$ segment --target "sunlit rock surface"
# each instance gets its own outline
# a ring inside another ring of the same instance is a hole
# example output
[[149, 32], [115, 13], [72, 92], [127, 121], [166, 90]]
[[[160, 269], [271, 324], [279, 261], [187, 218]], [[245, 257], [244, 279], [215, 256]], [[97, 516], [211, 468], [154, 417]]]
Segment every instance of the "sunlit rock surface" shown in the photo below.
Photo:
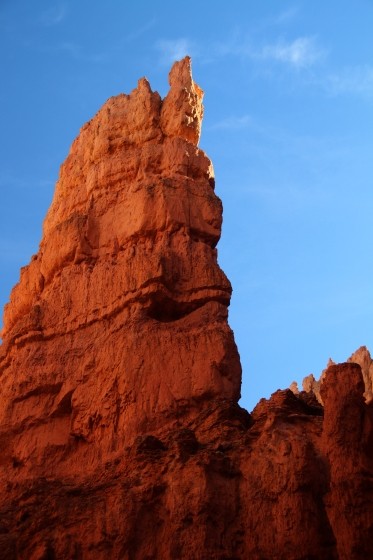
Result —
[[5, 310], [0, 357], [0, 479], [0, 557], [5, 560], [89, 559], [146, 560], [154, 559], [235, 560], [367, 559], [373, 555], [373, 407], [362, 395], [372, 388], [371, 365], [366, 354], [348, 364], [331, 365], [324, 374], [319, 401], [313, 391], [278, 391], [268, 400], [261, 400], [251, 415], [238, 406], [241, 380], [240, 359], [226, 318], [232, 287], [217, 263], [216, 245], [221, 234], [222, 206], [214, 191], [214, 175], [210, 159], [198, 148], [203, 112], [202, 91], [193, 81], [188, 56], [171, 68], [169, 93], [163, 101], [143, 77], [132, 94], [112, 97], [81, 131], [61, 169], [52, 205], [46, 217], [39, 252], [24, 269]]

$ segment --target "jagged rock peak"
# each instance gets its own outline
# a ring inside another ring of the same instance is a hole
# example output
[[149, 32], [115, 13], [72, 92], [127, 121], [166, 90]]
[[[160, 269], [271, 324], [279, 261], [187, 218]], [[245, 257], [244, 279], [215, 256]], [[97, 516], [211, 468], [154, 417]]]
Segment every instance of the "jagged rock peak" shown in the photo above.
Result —
[[364, 395], [367, 402], [373, 400], [373, 361], [370, 353], [366, 346], [361, 346], [357, 351], [352, 354], [348, 360], [348, 362], [352, 363], [356, 363], [360, 365], [364, 381], [365, 389]]
[[[369, 351], [366, 346], [362, 346], [357, 350], [348, 358], [347, 362], [357, 364], [360, 366], [364, 382], [365, 392], [364, 390], [364, 395], [366, 402], [370, 402], [373, 397], [373, 361]], [[325, 378], [326, 372], [330, 367], [336, 364], [331, 358], [329, 358], [326, 368], [321, 373], [319, 379], [316, 379], [312, 373], [305, 377], [302, 382], [303, 391], [307, 393], [314, 393], [320, 404], [323, 404], [322, 393], [321, 389]], [[290, 387], [294, 394], [298, 393], [298, 387], [296, 382], [293, 382]]]
[[170, 136], [179, 136], [194, 144], [198, 144], [200, 137], [203, 114], [203, 90], [192, 80], [191, 64], [191, 60], [188, 56], [174, 64], [169, 74], [169, 78], [170, 90], [163, 103], [161, 117], [161, 126], [163, 131]]

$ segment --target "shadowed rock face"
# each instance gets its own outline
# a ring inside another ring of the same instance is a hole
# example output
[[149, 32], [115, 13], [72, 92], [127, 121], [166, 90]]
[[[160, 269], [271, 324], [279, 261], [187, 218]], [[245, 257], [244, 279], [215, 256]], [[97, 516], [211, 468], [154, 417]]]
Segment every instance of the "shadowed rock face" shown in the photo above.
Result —
[[[362, 346], [348, 358], [347, 362], [358, 364], [361, 368], [364, 384], [364, 395], [366, 402], [371, 402], [373, 399], [373, 362], [368, 349], [364, 346]], [[326, 369], [322, 371], [320, 377], [317, 381], [312, 373], [304, 378], [302, 383], [303, 389], [306, 393], [313, 394], [320, 403], [323, 404], [321, 393], [322, 386], [328, 367], [335, 364], [334, 360], [329, 359]], [[299, 393], [296, 381], [292, 383], [291, 389], [295, 394]]]
[[86, 560], [221, 559], [366, 559], [372, 556], [373, 408], [363, 400], [364, 385], [360, 367], [356, 363], [333, 365], [325, 372], [321, 392], [324, 409], [311, 392], [278, 391], [267, 401], [262, 399], [251, 415], [238, 406], [241, 377], [239, 357], [226, 317], [232, 288], [217, 263], [216, 245], [221, 233], [222, 206], [214, 191], [212, 163], [198, 147], [203, 110], [201, 89], [192, 80], [189, 57], [175, 64], [170, 73], [170, 91], [163, 101], [143, 78], [132, 93], [111, 98], [80, 133], [63, 165], [52, 204], [45, 221], [39, 252], [23, 270], [5, 311], [0, 358], [0, 480], [0, 555], [4, 560], [81, 559]]

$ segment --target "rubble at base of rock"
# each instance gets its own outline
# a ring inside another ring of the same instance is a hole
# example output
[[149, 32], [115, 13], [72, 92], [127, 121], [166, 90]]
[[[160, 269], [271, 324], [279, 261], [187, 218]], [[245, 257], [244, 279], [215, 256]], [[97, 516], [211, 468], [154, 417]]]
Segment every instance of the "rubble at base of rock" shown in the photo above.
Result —
[[211, 162], [198, 145], [203, 113], [203, 92], [193, 81], [188, 56], [171, 68], [169, 93], [163, 101], [144, 78], [132, 93], [111, 98], [81, 131], [61, 169], [52, 205], [46, 217], [39, 252], [24, 269], [5, 310], [0, 355], [0, 489], [0, 555], [2, 560], [148, 560], [153, 559], [250, 560], [358, 560], [373, 557], [373, 444], [372, 359], [363, 347], [346, 364], [330, 364], [319, 383], [309, 377], [302, 392], [297, 389], [276, 391], [269, 400], [261, 400], [250, 415], [237, 404], [240, 396], [241, 372], [239, 356], [227, 318], [232, 286], [218, 265], [216, 247], [221, 234], [222, 206], [214, 191], [214, 176]]

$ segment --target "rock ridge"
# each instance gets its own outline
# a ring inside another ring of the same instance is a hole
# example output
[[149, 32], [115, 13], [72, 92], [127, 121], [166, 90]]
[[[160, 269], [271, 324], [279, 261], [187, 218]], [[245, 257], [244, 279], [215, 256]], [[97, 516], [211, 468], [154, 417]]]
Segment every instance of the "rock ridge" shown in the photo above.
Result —
[[[361, 368], [364, 384], [364, 397], [367, 402], [373, 401], [373, 361], [369, 351], [366, 346], [362, 346], [357, 350], [348, 358], [347, 362], [358, 364]], [[323, 402], [321, 392], [322, 386], [327, 370], [331, 365], [335, 365], [335, 362], [329, 358], [326, 369], [323, 370], [318, 380], [316, 380], [313, 374], [310, 374], [304, 378], [302, 383], [303, 391], [309, 394], [313, 394], [321, 405]], [[299, 393], [297, 382], [292, 382], [291, 389], [295, 394]]]

